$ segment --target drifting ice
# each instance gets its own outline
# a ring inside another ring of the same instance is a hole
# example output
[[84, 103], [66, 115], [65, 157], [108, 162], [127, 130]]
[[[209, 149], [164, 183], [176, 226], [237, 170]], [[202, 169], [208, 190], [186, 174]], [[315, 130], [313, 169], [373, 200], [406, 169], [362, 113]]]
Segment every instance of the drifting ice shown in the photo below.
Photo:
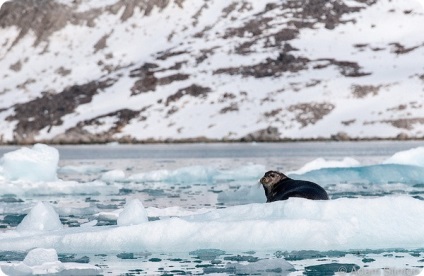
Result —
[[386, 164], [396, 164], [413, 165], [417, 166], [424, 167], [424, 147], [418, 147], [409, 150], [397, 152], [393, 156], [383, 162]]
[[226, 181], [259, 179], [263, 174], [266, 168], [262, 165], [251, 164], [243, 167], [231, 170], [222, 170], [212, 167], [198, 166], [184, 167], [173, 171], [165, 170], [160, 170], [137, 174], [130, 176], [128, 180], [138, 182], [157, 182], [188, 183], [198, 182], [207, 183], [213, 183], [219, 181]]
[[307, 172], [324, 168], [336, 168], [353, 167], [361, 165], [358, 161], [352, 158], [347, 157], [340, 161], [336, 160], [326, 160], [323, 158], [318, 158], [306, 164], [301, 168], [295, 171], [289, 172], [286, 174], [303, 174]]
[[112, 170], [107, 172], [102, 175], [101, 180], [107, 183], [112, 183], [116, 181], [121, 181], [125, 179], [125, 175], [124, 171], [120, 170]]
[[150, 251], [151, 252], [179, 252], [200, 249], [215, 248], [228, 251], [251, 250], [340, 250], [396, 248], [415, 249], [424, 243], [424, 202], [407, 196], [388, 196], [370, 199], [359, 198], [355, 199], [345, 198], [326, 201], [315, 201], [297, 198], [266, 204], [250, 204], [218, 209], [202, 214], [169, 218], [124, 227], [114, 226], [79, 228], [69, 228], [56, 231], [21, 235], [12, 231], [7, 234], [0, 235], [0, 251], [25, 251], [35, 247], [54, 248], [59, 252], [74, 253], [101, 252], [105, 253]]
[[41, 181], [53, 181], [57, 180], [57, 176], [56, 172], [59, 160], [59, 153], [55, 148], [42, 144], [35, 144], [31, 149], [24, 147], [18, 150], [4, 154], [0, 162], [3, 169], [3, 173], [6, 178], [10, 180]]
[[88, 264], [68, 263], [63, 263], [58, 260], [58, 256], [56, 250], [52, 249], [35, 248], [29, 252], [23, 261], [18, 264], [10, 264], [2, 265], [0, 271], [0, 276], [2, 271], [9, 275], [22, 275], [20, 276], [29, 275], [97, 275], [101, 272], [100, 268]]
[[135, 225], [143, 223], [148, 221], [148, 218], [147, 213], [142, 203], [137, 199], [133, 199], [126, 203], [126, 204], [123, 211], [120, 213], [117, 222], [118, 226], [124, 226]]
[[62, 229], [63, 227], [60, 220], [58, 215], [50, 204], [46, 203], [39, 202], [36, 206], [31, 209], [27, 216], [25, 216], [21, 223], [17, 226], [17, 230], [21, 232], [26, 231], [49, 231]]

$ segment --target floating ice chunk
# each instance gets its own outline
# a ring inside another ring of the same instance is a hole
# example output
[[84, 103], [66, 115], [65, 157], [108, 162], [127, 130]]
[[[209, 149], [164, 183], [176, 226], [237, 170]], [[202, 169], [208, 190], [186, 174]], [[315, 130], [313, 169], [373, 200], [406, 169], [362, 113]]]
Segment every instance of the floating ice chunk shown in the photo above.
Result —
[[51, 274], [58, 273], [64, 270], [63, 264], [58, 260], [58, 256], [56, 250], [50, 249], [37, 248], [30, 251], [22, 262], [16, 265], [1, 267], [5, 272], [10, 275], [34, 275]]
[[283, 259], [269, 259], [265, 260], [259, 260], [259, 261], [246, 264], [234, 263], [226, 264], [226, 268], [229, 273], [231, 271], [238, 275], [261, 275], [265, 274], [265, 275], [273, 273], [272, 275], [276, 274], [281, 275], [287, 275], [294, 270], [294, 266], [289, 263]]
[[56, 250], [52, 249], [49, 249], [38, 248], [34, 249], [29, 252], [28, 253], [23, 261], [24, 264], [28, 266], [32, 266], [41, 265], [48, 262], [57, 262], [58, 260], [58, 256]]
[[193, 166], [180, 168], [173, 171], [161, 170], [137, 174], [130, 176], [128, 180], [139, 182], [150, 181], [155, 182], [160, 181], [178, 183], [192, 183], [194, 182], [211, 183], [218, 181], [227, 181], [242, 180], [259, 179], [263, 174], [266, 168], [262, 165], [251, 164], [246, 166], [231, 170], [221, 170], [213, 167], [201, 166]]
[[344, 159], [340, 161], [336, 160], [326, 160], [323, 158], [318, 158], [312, 161], [307, 163], [301, 168], [295, 171], [289, 172], [286, 173], [289, 174], [303, 174], [307, 172], [324, 168], [337, 168], [352, 167], [359, 166], [360, 162], [355, 159], [349, 157], [345, 157]]
[[28, 275], [97, 275], [101, 272], [100, 268], [88, 264], [68, 263], [64, 264], [58, 260], [58, 256], [56, 250], [52, 249], [35, 248], [29, 252], [23, 261], [18, 264], [11, 264], [1, 265], [0, 274], [2, 269], [7, 275], [15, 275], [19, 276]]
[[112, 170], [105, 173], [101, 176], [101, 180], [108, 183], [112, 183], [117, 181], [121, 181], [125, 179], [125, 175], [124, 171], [120, 170]]
[[41, 202], [39, 202], [36, 206], [32, 208], [30, 212], [24, 218], [21, 223], [17, 226], [17, 230], [21, 232], [24, 231], [47, 231], [58, 230], [63, 228], [58, 215], [50, 204]]
[[397, 164], [412, 165], [424, 167], [424, 147], [418, 147], [412, 149], [395, 153], [394, 155], [383, 162], [385, 164]]
[[90, 221], [86, 223], [81, 224], [80, 227], [84, 228], [87, 227], [94, 227], [98, 222], [97, 220], [94, 220]]
[[154, 182], [165, 181], [169, 175], [170, 173], [169, 171], [165, 170], [157, 170], [149, 172], [148, 172], [131, 175], [128, 179], [131, 181], [140, 182]]
[[24, 147], [18, 150], [4, 154], [0, 161], [3, 171], [5, 177], [10, 180], [44, 181], [52, 181], [57, 180], [57, 176], [56, 172], [58, 167], [59, 155], [57, 149], [43, 144], [36, 144], [31, 148]]
[[124, 226], [135, 225], [143, 223], [148, 221], [148, 218], [147, 213], [143, 205], [140, 200], [136, 199], [133, 199], [126, 203], [126, 204], [123, 211], [119, 214], [117, 221], [118, 226]]
[[424, 177], [424, 168], [416, 166], [391, 164], [382, 164], [380, 165], [362, 166], [358, 167], [340, 168], [325, 168], [308, 172], [301, 175], [293, 174], [289, 176], [298, 179], [309, 180], [320, 184], [324, 186], [331, 184], [348, 183], [377, 184], [395, 183], [414, 184], [422, 184]]
[[104, 167], [93, 165], [77, 165], [79, 166], [73, 165], [68, 165], [66, 166], [60, 167], [59, 170], [60, 173], [73, 174], [88, 174], [99, 173], [107, 171]]
[[107, 212], [101, 212], [95, 215], [95, 216], [98, 220], [107, 221], [117, 221], [118, 218], [120, 213], [123, 211], [121, 210], [113, 210], [115, 211]]

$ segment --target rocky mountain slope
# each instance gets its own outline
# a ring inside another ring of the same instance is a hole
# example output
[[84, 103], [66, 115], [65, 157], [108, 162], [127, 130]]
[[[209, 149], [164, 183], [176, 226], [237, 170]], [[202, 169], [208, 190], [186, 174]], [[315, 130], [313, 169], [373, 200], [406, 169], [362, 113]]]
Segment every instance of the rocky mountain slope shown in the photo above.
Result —
[[424, 9], [419, 0], [301, 0], [239, 0], [13, 0], [2, 4], [0, 11], [0, 137], [2, 143], [31, 143], [39, 141], [62, 143], [159, 141], [254, 140], [268, 141], [290, 139], [424, 138], [424, 36], [422, 30], [424, 23]]

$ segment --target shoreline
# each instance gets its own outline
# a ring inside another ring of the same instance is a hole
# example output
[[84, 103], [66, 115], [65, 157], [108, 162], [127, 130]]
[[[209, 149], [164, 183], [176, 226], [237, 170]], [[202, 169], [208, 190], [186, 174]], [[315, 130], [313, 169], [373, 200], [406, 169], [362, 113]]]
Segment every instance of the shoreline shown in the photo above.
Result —
[[261, 143], [290, 143], [313, 142], [365, 142], [392, 141], [390, 142], [399, 141], [399, 142], [406, 141], [424, 141], [424, 137], [404, 137], [400, 138], [396, 137], [388, 138], [384, 138], [372, 137], [339, 139], [334, 137], [332, 138], [300, 138], [262, 139], [253, 140], [239, 139], [211, 139], [203, 137], [196, 137], [198, 138], [175, 139], [165, 139], [161, 140], [157, 139], [149, 139], [141, 140], [125, 138], [121, 139], [79, 139], [72, 141], [43, 140], [19, 142], [15, 141], [11, 142], [0, 142], [0, 146], [20, 146], [31, 145], [39, 143], [51, 145], [99, 145], [113, 144], [115, 143], [124, 145], [165, 144], [194, 144], [198, 143], [211, 144], [238, 144]]

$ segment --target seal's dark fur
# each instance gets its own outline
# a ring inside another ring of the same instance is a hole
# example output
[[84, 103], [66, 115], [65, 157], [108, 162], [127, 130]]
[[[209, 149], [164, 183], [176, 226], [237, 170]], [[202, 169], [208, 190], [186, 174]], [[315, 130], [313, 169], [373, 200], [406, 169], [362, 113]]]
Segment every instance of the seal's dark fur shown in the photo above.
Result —
[[266, 197], [267, 197], [267, 202], [271, 202], [281, 200], [286, 200], [291, 197], [297, 197], [315, 200], [328, 200], [329, 198], [326, 192], [322, 187], [315, 183], [307, 181], [299, 180], [295, 180], [290, 178], [279, 172], [273, 171], [268, 171], [260, 181], [264, 188]]

